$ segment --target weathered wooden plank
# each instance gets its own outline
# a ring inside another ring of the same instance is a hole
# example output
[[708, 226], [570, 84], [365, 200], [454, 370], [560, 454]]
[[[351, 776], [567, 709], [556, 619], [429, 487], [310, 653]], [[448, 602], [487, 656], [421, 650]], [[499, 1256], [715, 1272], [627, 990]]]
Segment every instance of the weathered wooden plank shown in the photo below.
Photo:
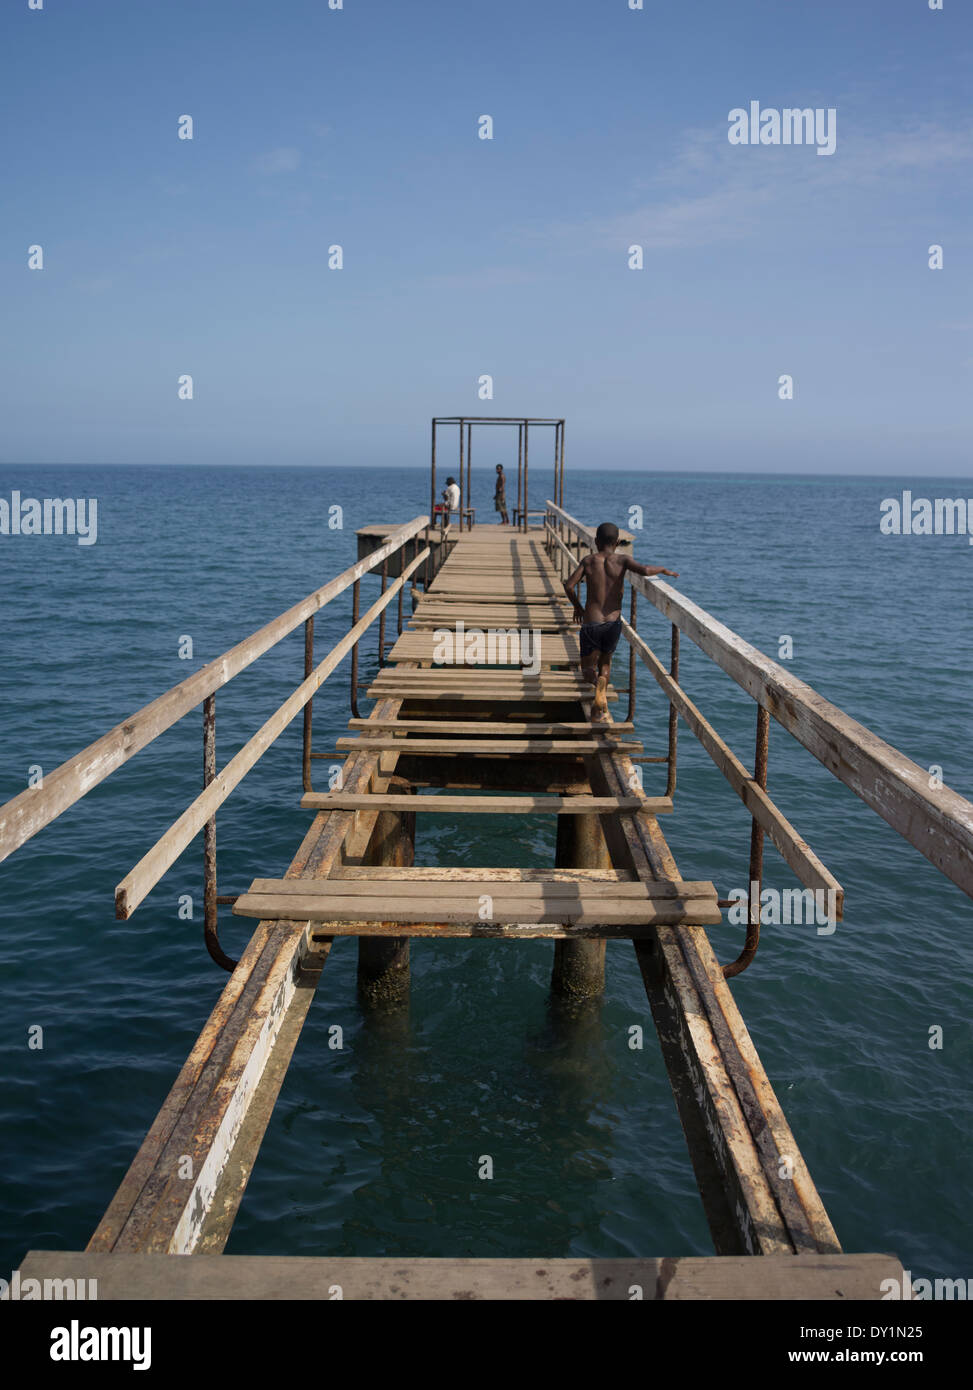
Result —
[[[442, 654], [449, 658], [443, 669], [481, 668], [485, 666], [515, 666], [521, 663], [538, 661], [543, 665], [577, 663], [580, 659], [580, 640], [572, 633], [548, 633], [510, 625], [488, 625], [489, 631], [468, 621], [459, 631], [449, 625], [426, 631], [404, 631], [388, 654], [388, 661], [412, 660], [439, 662]], [[443, 638], [443, 632], [450, 634], [447, 644]]]
[[644, 746], [637, 742], [559, 739], [479, 739], [445, 738], [433, 739], [413, 736], [405, 739], [390, 737], [358, 738], [338, 738], [335, 745], [339, 750], [372, 749], [392, 750], [412, 754], [435, 755], [479, 754], [484, 755], [518, 756], [575, 755], [614, 750], [630, 753], [639, 753]]
[[[637, 956], [717, 1251], [731, 1253], [840, 1252], [840, 1245], [705, 934], [700, 928], [659, 926], [655, 938], [635, 943]], [[618, 817], [615, 863], [627, 862], [640, 873], [665, 878], [679, 877], [677, 867], [656, 820], [648, 816]], [[589, 760], [593, 788], [611, 793], [627, 786], [633, 769], [628, 757], [599, 754]]]
[[0, 862], [99, 783], [317, 611], [382, 562], [384, 558], [421, 531], [429, 519], [423, 516], [396, 529], [384, 545], [350, 568], [115, 727], [58, 768], [45, 773], [42, 786], [27, 789], [0, 808]]
[[474, 902], [483, 893], [493, 893], [502, 900], [538, 903], [563, 899], [576, 901], [586, 906], [644, 902], [667, 899], [716, 898], [715, 886], [710, 881], [658, 880], [634, 880], [593, 883], [584, 879], [536, 879], [498, 880], [490, 877], [429, 879], [416, 877], [404, 871], [386, 869], [362, 879], [255, 878], [248, 891], [251, 895], [308, 896], [324, 899], [365, 898], [388, 902], [389, 897], [436, 902]]
[[501, 690], [540, 689], [565, 690], [591, 696], [592, 685], [574, 673], [544, 671], [536, 675], [514, 670], [508, 671], [485, 668], [472, 668], [426, 667], [403, 674], [392, 668], [385, 668], [372, 682], [373, 687], [395, 684], [410, 684], [414, 686], [435, 688], [466, 687]]
[[[407, 680], [390, 677], [383, 680], [377, 680], [367, 688], [370, 698], [389, 696], [427, 700], [466, 700], [520, 702], [531, 700], [542, 703], [573, 703], [592, 696], [591, 687], [580, 682], [576, 684], [562, 684], [543, 682], [493, 683], [488, 680]], [[617, 701], [619, 693], [610, 686], [605, 697], [610, 702]], [[431, 671], [431, 677], [439, 674]]]
[[[636, 796], [599, 797], [591, 796], [482, 796], [420, 795], [411, 800], [408, 808], [410, 812], [445, 814], [577, 814], [645, 811], [653, 815], [672, 812], [672, 800], [666, 797], [644, 798]], [[401, 801], [395, 797], [372, 794], [361, 795], [344, 792], [308, 793], [301, 798], [301, 808], [315, 810], [402, 810]]]
[[327, 1303], [339, 1288], [343, 1301], [474, 1300], [539, 1301], [565, 1300], [630, 1301], [636, 1294], [645, 1301], [878, 1301], [888, 1279], [901, 1289], [908, 1283], [899, 1259], [885, 1254], [712, 1257], [573, 1259], [347, 1257], [196, 1255], [189, 1259], [162, 1255], [99, 1254], [88, 1252], [30, 1251], [20, 1264], [20, 1279], [97, 1280], [98, 1301], [214, 1301], [261, 1302], [267, 1299]]
[[[91, 1240], [88, 1250], [156, 1250], [187, 1255], [196, 1249], [217, 1191], [225, 1206], [238, 1203], [243, 1189], [223, 1194], [225, 1171], [282, 1030], [288, 1030], [296, 1009], [303, 1008], [316, 971], [327, 954], [325, 942], [311, 947], [306, 923], [275, 921], [261, 921]], [[327, 875], [340, 860], [347, 844], [368, 839], [378, 815], [340, 812], [316, 817], [287, 871], [288, 876]], [[366, 788], [375, 779], [378, 757], [362, 753], [347, 759], [344, 771], [345, 786]], [[398, 712], [394, 700], [377, 707], [377, 716], [388, 718]], [[192, 1178], [181, 1178], [183, 1156], [190, 1157]]]
[[409, 685], [415, 688], [443, 689], [458, 688], [473, 688], [499, 691], [550, 690], [589, 696], [593, 694], [591, 684], [574, 673], [544, 671], [536, 675], [521, 672], [482, 668], [436, 668], [426, 667], [403, 673], [394, 668], [384, 668], [373, 680], [371, 688]]
[[[454, 882], [482, 881], [493, 882], [593, 882], [618, 883], [631, 881], [634, 877], [633, 871], [621, 869], [529, 868], [450, 866], [413, 866], [396, 870], [396, 880], [412, 879], [429, 882], [445, 881]], [[367, 866], [344, 866], [336, 869], [332, 875], [333, 879], [350, 880], [386, 879], [389, 872], [386, 868]]]
[[648, 645], [623, 618], [623, 631], [661, 687], [757, 822], [762, 826], [789, 866], [806, 887], [833, 895], [826, 900], [834, 906], [836, 920], [842, 919], [844, 893], [841, 885], [800, 836], [769, 796], [756, 782], [752, 775], [671, 676]]
[[485, 934], [490, 928], [541, 925], [593, 928], [589, 935], [600, 936], [617, 927], [616, 936], [633, 936], [637, 929], [654, 924], [680, 925], [686, 923], [717, 925], [722, 920], [714, 899], [705, 897], [655, 900], [624, 906], [594, 904], [590, 907], [565, 899], [542, 905], [500, 898], [494, 892], [488, 916], [481, 915], [478, 903], [458, 901], [454, 907], [437, 900], [390, 904], [387, 899], [322, 899], [318, 897], [243, 893], [232, 908], [238, 916], [266, 919], [292, 917], [327, 925], [319, 929], [333, 935], [448, 935], [465, 936]]
[[[449, 732], [459, 735], [472, 734], [494, 735], [498, 734], [552, 736], [591, 733], [592, 725], [587, 722], [516, 721], [407, 719], [383, 720], [352, 718], [347, 721], [350, 728], [370, 730], [399, 730], [405, 732], [435, 734]], [[632, 732], [635, 726], [632, 722], [615, 721], [597, 726], [599, 738], [607, 734]]]
[[929, 773], [816, 692], [664, 582], [632, 576], [636, 587], [838, 778], [966, 893], [973, 897], [973, 804], [948, 787], [931, 787]]

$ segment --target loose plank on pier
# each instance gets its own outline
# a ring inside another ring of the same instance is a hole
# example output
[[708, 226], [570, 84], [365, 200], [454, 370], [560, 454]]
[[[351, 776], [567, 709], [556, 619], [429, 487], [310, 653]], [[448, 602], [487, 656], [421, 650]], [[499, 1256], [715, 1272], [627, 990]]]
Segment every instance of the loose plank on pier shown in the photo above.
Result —
[[580, 795], [570, 796], [529, 795], [517, 796], [457, 796], [451, 795], [411, 796], [405, 799], [400, 795], [362, 794], [339, 792], [318, 793], [312, 791], [301, 798], [301, 808], [313, 810], [349, 810], [426, 812], [448, 814], [580, 814], [642, 811], [654, 815], [669, 813], [674, 808], [669, 797], [608, 796], [604, 797]]
[[521, 903], [557, 903], [560, 912], [562, 903], [603, 904], [607, 907], [624, 908], [626, 904], [660, 900], [716, 898], [714, 885], [708, 881], [660, 880], [618, 880], [594, 883], [587, 879], [561, 879], [550, 876], [528, 879], [494, 879], [481, 869], [481, 877], [428, 879], [387, 868], [361, 879], [307, 879], [255, 878], [248, 892], [255, 895], [299, 896], [332, 900], [336, 898], [377, 899], [397, 907], [399, 899], [448, 904], [451, 898], [476, 899], [483, 893]]
[[[492, 736], [501, 734], [551, 736], [592, 733], [592, 724], [583, 722], [503, 721], [398, 719], [394, 720], [351, 718], [347, 721], [350, 728], [373, 730], [392, 730], [432, 734], [447, 733]], [[597, 725], [599, 738], [608, 733], [632, 732], [635, 725], [626, 720]]]
[[880, 1300], [888, 1279], [900, 1290], [909, 1283], [897, 1258], [883, 1254], [708, 1257], [582, 1259], [354, 1257], [198, 1254], [188, 1260], [167, 1255], [30, 1251], [20, 1266], [21, 1279], [97, 1279], [98, 1301], [208, 1301], [281, 1299], [322, 1302], [332, 1299], [337, 1284], [345, 1301], [567, 1300], [629, 1300], [632, 1286], [639, 1286], [646, 1301], [766, 1300], [770, 1299], [851, 1301]]
[[[469, 866], [414, 866], [394, 869], [397, 883], [409, 880], [432, 882], [442, 881], [457, 882], [529, 882], [552, 883], [594, 882], [617, 883], [634, 881], [635, 875], [631, 870], [613, 869], [474, 867]], [[330, 876], [335, 879], [388, 880], [390, 870], [383, 866], [344, 865], [336, 867]]]
[[713, 883], [684, 881], [597, 883], [569, 882], [419, 881], [391, 876], [385, 879], [341, 880], [256, 879], [233, 907], [237, 915], [327, 923], [330, 934], [362, 934], [376, 926], [424, 928], [422, 933], [468, 935], [501, 928], [586, 927], [600, 935], [615, 927], [615, 935], [628, 935], [651, 924], [719, 924], [721, 916]]
[[383, 750], [435, 756], [450, 756], [464, 754], [480, 754], [494, 756], [521, 756], [576, 755], [607, 751], [638, 753], [644, 746], [639, 742], [628, 742], [595, 740], [491, 739], [429, 739], [418, 737], [403, 739], [391, 737], [367, 738], [337, 738], [337, 750]]
[[444, 608], [428, 611], [421, 606], [413, 615], [406, 630], [412, 632], [427, 632], [438, 629], [453, 628], [459, 615], [468, 629], [514, 628], [555, 634], [569, 634], [572, 629], [572, 620], [570, 616], [535, 614], [512, 608], [505, 612], [495, 610], [483, 610], [464, 605], [450, 611]]
[[[522, 648], [519, 629], [516, 624], [505, 625], [502, 632], [514, 631], [515, 638], [496, 636], [496, 625], [470, 623], [455, 641], [457, 659], [446, 666], [434, 669], [474, 668], [485, 666], [518, 666], [523, 660], [531, 661], [536, 653], [543, 665], [577, 663], [580, 659], [579, 639], [569, 632], [534, 633], [527, 628], [526, 657]], [[442, 639], [433, 631], [405, 631], [387, 655], [390, 662], [402, 660], [435, 661], [442, 648]], [[475, 642], [483, 646], [482, 655], [475, 650]], [[490, 628], [490, 641], [486, 637], [483, 627]], [[452, 639], [454, 635], [452, 628], [444, 628]]]
[[439, 667], [413, 669], [403, 672], [393, 667], [385, 667], [379, 672], [372, 684], [373, 687], [410, 684], [419, 688], [445, 688], [467, 686], [478, 689], [490, 689], [498, 691], [544, 690], [567, 691], [593, 697], [592, 684], [573, 672], [559, 672], [543, 671], [535, 675], [518, 670], [511, 670]]
[[[573, 704], [582, 699], [592, 698], [592, 688], [582, 683], [562, 685], [544, 683], [492, 684], [486, 678], [479, 680], [474, 678], [465, 682], [429, 680], [397, 680], [394, 676], [377, 681], [368, 687], [369, 698], [391, 697], [406, 700], [504, 702], [539, 701], [543, 703]], [[617, 701], [619, 693], [609, 686], [606, 696], [608, 701]], [[439, 673], [429, 672], [434, 677]]]

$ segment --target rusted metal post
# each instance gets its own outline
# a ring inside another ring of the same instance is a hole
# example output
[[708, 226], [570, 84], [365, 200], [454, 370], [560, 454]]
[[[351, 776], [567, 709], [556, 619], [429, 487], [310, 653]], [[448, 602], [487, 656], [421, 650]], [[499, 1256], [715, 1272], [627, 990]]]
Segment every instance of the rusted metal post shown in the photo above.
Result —
[[431, 487], [429, 516], [430, 526], [435, 523], [436, 487], [436, 419], [432, 420], [431, 455]]
[[[468, 422], [467, 429], [466, 470], [466, 506], [471, 509], [472, 505], [471, 500], [472, 495], [471, 484], [471, 463], [472, 441], [472, 424]], [[472, 517], [468, 525], [472, 527]]]
[[[302, 778], [303, 790], [307, 792], [313, 791], [311, 775], [312, 729], [312, 716], [313, 698], [304, 706], [303, 719], [303, 763]], [[304, 676], [305, 680], [311, 675], [313, 668], [314, 642], [314, 616], [310, 615], [305, 623]]]
[[559, 473], [559, 444], [560, 428], [559, 423], [555, 423], [554, 432], [554, 475], [552, 496], [556, 503], [558, 497]]
[[517, 485], [517, 503], [515, 511], [515, 521], [518, 527], [520, 523], [519, 513], [521, 508], [523, 453], [523, 424], [518, 424], [518, 462]]
[[[671, 797], [676, 790], [677, 768], [678, 715], [674, 705], [670, 702], [668, 737], [668, 766], [667, 785], [665, 795]], [[680, 631], [676, 624], [672, 624], [671, 645], [670, 674], [673, 680], [679, 682], [679, 655]]]
[[[744, 949], [736, 960], [723, 967], [723, 974], [726, 979], [737, 975], [747, 968], [755, 956], [759, 944], [763, 845], [764, 841], [764, 831], [754, 818], [752, 822], [749, 872], [748, 927]], [[758, 705], [754, 773], [754, 780], [761, 789], [766, 790], [769, 741], [770, 715], [764, 707]]]
[[[378, 654], [379, 666], [384, 665], [385, 653], [385, 628], [387, 609], [383, 608], [379, 617]], [[381, 595], [385, 594], [388, 578], [388, 556], [383, 561], [381, 575]]]
[[559, 494], [557, 500], [557, 505], [563, 509], [564, 505], [564, 460], [565, 438], [565, 422], [562, 418], [560, 425], [560, 481]]
[[523, 498], [522, 521], [522, 529], [526, 532], [528, 528], [527, 508], [528, 504], [528, 445], [529, 423], [525, 419], [524, 427], [523, 470]]
[[[351, 708], [353, 717], [359, 718], [357, 698], [358, 684], [358, 640], [352, 646], [351, 659]], [[360, 594], [360, 581], [356, 580], [353, 586], [352, 629], [359, 620]]]
[[460, 490], [459, 515], [459, 532], [463, 532], [463, 512], [465, 503], [464, 470], [464, 421], [461, 417], [459, 424], [459, 477], [458, 481]]
[[[403, 631], [403, 604], [405, 589], [404, 583], [399, 590], [397, 605], [397, 632], [400, 636]], [[417, 540], [413, 537], [411, 559], [407, 561], [406, 556], [407, 552], [406, 547], [407, 543], [402, 547], [400, 567], [400, 574], [417, 555]]]
[[[604, 991], [606, 939], [556, 940], [551, 982], [552, 995], [578, 1000], [599, 995]], [[597, 813], [572, 816], [560, 814], [557, 818], [556, 867], [611, 868], [611, 858]]]
[[[627, 716], [629, 722], [634, 721], [636, 697], [636, 649], [630, 642], [629, 647], [629, 698]], [[630, 612], [629, 623], [633, 631], [637, 631], [637, 592], [633, 586], [630, 592]]]
[[[372, 1009], [398, 1006], [407, 1001], [410, 987], [410, 937], [376, 937], [360, 936], [359, 940], [357, 982], [360, 1001], [364, 1007]], [[379, 812], [366, 856], [368, 865], [401, 868], [412, 866], [414, 860], [415, 812]], [[402, 792], [405, 805], [409, 790], [393, 785], [388, 788], [390, 792]]]
[[[237, 962], [229, 958], [221, 948], [218, 937], [217, 867], [216, 861], [216, 814], [204, 825], [204, 936], [207, 949], [212, 959], [229, 973], [235, 969]], [[215, 721], [215, 694], [207, 697], [203, 703], [203, 779], [204, 789], [210, 785], [216, 776]]]

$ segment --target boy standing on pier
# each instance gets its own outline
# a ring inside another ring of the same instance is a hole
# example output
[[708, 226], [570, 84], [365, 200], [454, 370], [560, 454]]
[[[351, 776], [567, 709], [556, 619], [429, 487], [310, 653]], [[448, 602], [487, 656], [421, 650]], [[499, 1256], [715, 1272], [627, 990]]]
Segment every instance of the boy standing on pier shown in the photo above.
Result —
[[505, 493], [505, 485], [506, 481], [503, 466], [499, 463], [496, 467], [496, 481], [494, 503], [495, 509], [501, 514], [501, 525], [508, 525], [509, 521]]
[[[580, 635], [581, 670], [583, 678], [596, 686], [592, 715], [592, 722], [605, 722], [607, 718], [607, 692], [612, 656], [621, 635], [621, 609], [626, 571], [648, 577], [661, 574], [676, 578], [679, 574], [660, 566], [645, 566], [628, 556], [615, 554], [619, 535], [617, 525], [603, 521], [596, 530], [597, 551], [584, 557], [574, 572], [564, 583], [564, 589], [573, 606], [575, 622], [581, 624]], [[575, 591], [582, 578], [586, 580], [586, 604], [582, 607]]]

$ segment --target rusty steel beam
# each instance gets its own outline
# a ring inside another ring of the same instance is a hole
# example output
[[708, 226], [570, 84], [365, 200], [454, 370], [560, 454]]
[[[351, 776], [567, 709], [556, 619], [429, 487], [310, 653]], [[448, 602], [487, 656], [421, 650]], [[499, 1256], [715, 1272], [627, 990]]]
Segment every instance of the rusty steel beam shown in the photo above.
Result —
[[[266, 921], [260, 922], [113, 1199], [87, 1245], [88, 1250], [192, 1254], [205, 1239], [208, 1252], [223, 1248], [272, 1110], [274, 1088], [267, 1104], [267, 1069], [276, 1070], [278, 1087], [296, 1042], [330, 947], [330, 940], [312, 942], [309, 922]], [[326, 877], [348, 857], [356, 860], [364, 853], [379, 813], [331, 812], [317, 815], [284, 877]], [[379, 773], [380, 754], [350, 754], [344, 769], [344, 786], [361, 790], [387, 785]], [[374, 711], [376, 719], [395, 718], [402, 702], [382, 700]], [[249, 1150], [243, 1162], [238, 1147], [243, 1134]], [[253, 1124], [253, 1107], [263, 1110], [258, 1123]]]
[[[653, 940], [636, 942], [635, 950], [717, 1254], [840, 1253], [841, 1247], [708, 940], [705, 928], [658, 926]], [[614, 864], [660, 880], [679, 877], [678, 869], [655, 818], [648, 815], [619, 817], [608, 838]], [[625, 755], [599, 753], [586, 758], [593, 791], [617, 794], [631, 785], [632, 764]]]

